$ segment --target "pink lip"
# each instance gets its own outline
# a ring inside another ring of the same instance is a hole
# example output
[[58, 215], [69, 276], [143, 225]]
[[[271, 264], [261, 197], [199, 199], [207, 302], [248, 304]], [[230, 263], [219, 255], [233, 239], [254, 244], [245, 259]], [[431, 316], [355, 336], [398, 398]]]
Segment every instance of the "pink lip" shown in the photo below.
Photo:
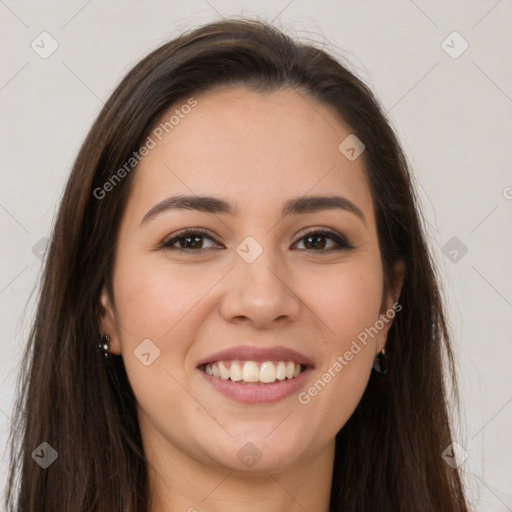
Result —
[[293, 394], [297, 394], [300, 388], [308, 377], [312, 368], [307, 368], [300, 374], [294, 378], [267, 384], [234, 382], [230, 380], [226, 380], [208, 375], [204, 371], [199, 370], [204, 377], [215, 389], [228, 398], [243, 404], [268, 404], [275, 403]]
[[198, 368], [206, 364], [218, 361], [239, 360], [260, 362], [267, 361], [292, 361], [303, 365], [307, 367], [314, 367], [314, 363], [310, 358], [299, 352], [282, 346], [266, 347], [257, 347], [245, 345], [238, 346], [222, 350], [212, 354], [207, 357], [200, 360], [197, 364]]
[[[275, 403], [297, 392], [304, 383], [315, 366], [313, 360], [298, 351], [281, 346], [265, 347], [257, 347], [246, 345], [241, 345], [216, 352], [198, 361], [197, 367], [206, 380], [218, 391], [226, 397], [238, 402], [246, 404], [252, 404]], [[306, 368], [296, 377], [292, 379], [277, 380], [273, 383], [249, 383], [235, 382], [208, 375], [203, 369], [204, 365], [218, 361], [227, 361], [234, 360], [262, 362], [267, 361], [291, 361], [302, 365]]]

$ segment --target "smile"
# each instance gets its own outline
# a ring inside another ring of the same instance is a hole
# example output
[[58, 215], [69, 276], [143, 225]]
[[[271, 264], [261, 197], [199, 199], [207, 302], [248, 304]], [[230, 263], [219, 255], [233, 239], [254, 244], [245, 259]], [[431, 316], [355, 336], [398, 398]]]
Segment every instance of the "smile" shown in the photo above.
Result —
[[231, 401], [249, 405], [264, 404], [274, 404], [296, 395], [305, 384], [314, 370], [316, 364], [312, 357], [285, 346], [262, 346], [260, 341], [260, 346], [252, 345], [242, 345], [226, 348], [211, 354], [197, 361], [196, 368], [203, 377], [207, 385]]

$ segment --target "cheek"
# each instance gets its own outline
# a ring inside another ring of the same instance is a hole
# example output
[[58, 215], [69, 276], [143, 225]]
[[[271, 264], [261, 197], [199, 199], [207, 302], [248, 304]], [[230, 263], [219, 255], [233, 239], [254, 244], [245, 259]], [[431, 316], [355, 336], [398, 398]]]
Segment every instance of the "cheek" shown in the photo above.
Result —
[[207, 283], [196, 278], [195, 274], [190, 272], [185, 273], [160, 263], [137, 265], [127, 260], [126, 262], [119, 262], [115, 293], [120, 320], [125, 322], [126, 331], [130, 332], [131, 336], [140, 336], [162, 340], [169, 337], [173, 337], [171, 333], [175, 330], [178, 323], [187, 316], [207, 290]]
[[[149, 388], [179, 391], [179, 383], [186, 383], [195, 367], [195, 360], [190, 357], [190, 350], [196, 340], [200, 338], [205, 320], [215, 307], [212, 290], [225, 270], [219, 271], [211, 269], [207, 271], [199, 271], [191, 267], [185, 270], [182, 266], [165, 261], [149, 261], [148, 257], [138, 259], [125, 257], [119, 260], [116, 267], [115, 290], [124, 363], [134, 388], [139, 390], [142, 402]], [[152, 341], [146, 345], [158, 356], [146, 368], [136, 356], [141, 353], [142, 341], [148, 339]]]
[[[201, 325], [201, 300], [215, 281], [215, 275], [208, 281], [191, 272], [185, 273], [166, 264], [137, 261], [124, 257], [117, 262], [115, 280], [116, 307], [118, 311], [123, 359], [130, 383], [136, 397], [138, 406], [156, 427], [163, 432], [172, 424], [172, 430], [178, 433], [194, 428], [188, 420], [205, 414], [187, 392], [190, 368], [185, 365], [187, 352]], [[183, 417], [176, 423], [175, 410], [182, 410]], [[144, 364], [143, 353], [149, 353], [149, 365]]]
[[327, 275], [321, 276], [317, 274], [303, 277], [303, 290], [313, 290], [307, 294], [307, 303], [325, 326], [323, 330], [327, 335], [327, 349], [339, 351], [350, 345], [351, 341], [367, 328], [373, 325], [378, 318], [382, 296], [382, 276], [378, 267], [372, 262], [365, 263], [361, 261], [356, 264], [346, 266], [339, 269], [330, 269]]
[[[311, 279], [311, 284], [316, 283], [315, 294], [311, 296], [309, 304], [321, 321], [319, 325], [324, 325], [323, 349], [324, 355], [321, 367], [317, 373], [317, 377], [298, 399], [316, 418], [323, 418], [324, 426], [333, 435], [344, 425], [357, 406], [366, 388], [375, 355], [375, 343], [380, 333], [375, 334], [371, 329], [379, 318], [382, 293], [382, 276], [378, 262], [369, 261], [365, 262], [361, 259], [356, 264], [348, 265], [332, 273], [328, 279], [322, 278]], [[317, 283], [323, 283], [320, 288]]]

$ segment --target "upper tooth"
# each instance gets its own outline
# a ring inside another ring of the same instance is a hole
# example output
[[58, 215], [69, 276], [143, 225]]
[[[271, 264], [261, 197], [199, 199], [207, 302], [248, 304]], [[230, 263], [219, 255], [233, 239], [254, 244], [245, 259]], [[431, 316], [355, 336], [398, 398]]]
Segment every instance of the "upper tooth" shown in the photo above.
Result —
[[229, 377], [229, 371], [225, 366], [224, 362], [220, 361], [219, 360], [218, 365], [220, 373], [220, 377], [224, 380], [227, 380]]
[[285, 379], [287, 375], [286, 368], [286, 364], [282, 361], [280, 361], [277, 366], [276, 371], [276, 378], [279, 380], [283, 380]]
[[286, 368], [287, 379], [292, 379], [294, 375], [295, 368], [295, 364], [292, 362], [288, 362]]
[[274, 365], [271, 361], [266, 361], [268, 362], [263, 362], [260, 368], [259, 375], [259, 381], [266, 383], [274, 382], [276, 379], [276, 371]]
[[257, 382], [259, 379], [259, 370], [256, 362], [252, 361], [246, 361], [244, 364], [242, 372], [243, 372], [243, 380], [246, 382]]
[[238, 381], [242, 380], [243, 376], [242, 374], [242, 370], [240, 366], [237, 362], [233, 362], [231, 365], [229, 373], [230, 379], [233, 381]]

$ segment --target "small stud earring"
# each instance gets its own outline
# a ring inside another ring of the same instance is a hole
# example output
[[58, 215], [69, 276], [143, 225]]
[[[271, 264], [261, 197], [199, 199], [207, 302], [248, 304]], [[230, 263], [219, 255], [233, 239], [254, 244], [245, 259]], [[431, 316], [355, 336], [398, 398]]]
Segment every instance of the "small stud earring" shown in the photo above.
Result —
[[111, 358], [111, 354], [109, 353], [110, 345], [110, 336], [108, 335], [104, 335], [101, 340], [101, 342], [98, 346], [99, 350], [103, 353], [104, 357], [107, 359]]
[[386, 357], [386, 352], [384, 347], [376, 356], [373, 363], [373, 369], [377, 372], [382, 374], [386, 374], [388, 370], [387, 366]]

